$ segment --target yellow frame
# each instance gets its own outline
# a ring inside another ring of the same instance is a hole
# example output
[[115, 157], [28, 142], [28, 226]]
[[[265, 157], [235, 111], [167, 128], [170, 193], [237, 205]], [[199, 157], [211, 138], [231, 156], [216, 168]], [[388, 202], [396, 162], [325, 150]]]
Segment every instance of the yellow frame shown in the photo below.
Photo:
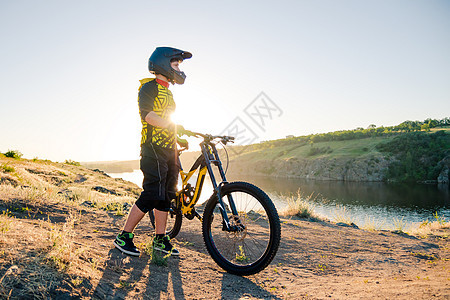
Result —
[[183, 214], [190, 213], [198, 201], [201, 192], [201, 188], [203, 184], [207, 172], [207, 166], [200, 167], [194, 191], [194, 195], [192, 201], [191, 200], [187, 206], [180, 198], [183, 191], [187, 185], [189, 180], [198, 169], [193, 170], [189, 172], [185, 172], [182, 170], [180, 170], [180, 174], [182, 181], [182, 188], [178, 191], [176, 195], [177, 197], [177, 201], [181, 201], [181, 210]]

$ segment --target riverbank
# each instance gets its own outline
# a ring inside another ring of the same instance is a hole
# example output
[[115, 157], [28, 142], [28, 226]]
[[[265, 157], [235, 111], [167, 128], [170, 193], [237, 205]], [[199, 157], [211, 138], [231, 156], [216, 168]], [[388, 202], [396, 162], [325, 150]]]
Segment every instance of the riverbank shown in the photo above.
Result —
[[448, 225], [430, 227], [422, 234], [410, 235], [388, 231], [363, 230], [324, 221], [312, 221], [282, 217], [282, 240], [279, 251], [271, 265], [259, 274], [243, 277], [227, 274], [214, 263], [203, 246], [199, 221], [185, 221], [181, 232], [174, 242], [182, 253], [180, 258], [170, 258], [166, 267], [151, 263], [151, 257], [144, 252], [150, 241], [151, 228], [146, 218], [136, 230], [136, 241], [143, 254], [138, 258], [128, 258], [112, 247], [112, 240], [123, 225], [128, 209], [140, 190], [134, 184], [74, 165], [35, 161], [0, 158], [0, 211], [0, 295], [4, 298], [40, 298], [75, 297], [79, 298], [152, 299], [158, 298], [179, 299], [209, 299], [214, 298], [235, 299], [324, 299], [329, 298], [352, 299], [358, 298], [439, 299], [450, 297], [449, 237], [450, 233]]

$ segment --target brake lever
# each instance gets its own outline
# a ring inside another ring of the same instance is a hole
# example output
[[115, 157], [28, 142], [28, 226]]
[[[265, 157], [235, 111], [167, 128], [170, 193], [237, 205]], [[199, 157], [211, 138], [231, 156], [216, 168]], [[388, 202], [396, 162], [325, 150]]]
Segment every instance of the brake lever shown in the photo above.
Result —
[[234, 137], [228, 136], [224, 136], [225, 137], [222, 137], [221, 141], [225, 146], [228, 142], [233, 143], [234, 143]]

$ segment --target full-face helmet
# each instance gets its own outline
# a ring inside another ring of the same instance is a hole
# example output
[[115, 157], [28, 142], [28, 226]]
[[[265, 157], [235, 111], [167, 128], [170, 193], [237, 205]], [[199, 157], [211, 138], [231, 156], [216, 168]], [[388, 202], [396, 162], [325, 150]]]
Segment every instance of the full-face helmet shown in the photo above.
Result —
[[160, 74], [168, 78], [170, 82], [179, 84], [183, 84], [185, 80], [186, 76], [184, 72], [175, 70], [171, 66], [171, 62], [175, 60], [182, 61], [186, 59], [192, 58], [192, 54], [189, 52], [169, 47], [157, 47], [150, 57], [149, 60], [148, 67], [150, 72], [156, 74]]

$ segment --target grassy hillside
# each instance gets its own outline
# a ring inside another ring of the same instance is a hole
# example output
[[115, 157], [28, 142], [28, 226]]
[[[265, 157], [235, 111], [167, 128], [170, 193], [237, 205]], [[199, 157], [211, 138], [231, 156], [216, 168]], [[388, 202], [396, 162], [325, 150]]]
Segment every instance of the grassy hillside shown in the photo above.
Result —
[[268, 144], [266, 148], [264, 143], [261, 146], [244, 148], [240, 151], [232, 152], [232, 158], [244, 157], [251, 160], [257, 160], [264, 159], [268, 160], [281, 159], [287, 160], [295, 158], [310, 158], [325, 157], [329, 158], [348, 157], [356, 157], [364, 155], [377, 154], [380, 152], [375, 148], [378, 144], [387, 142], [393, 139], [393, 135], [386, 137], [377, 137], [343, 141], [330, 141], [308, 144], [303, 143], [284, 145], [274, 145]]
[[[426, 181], [435, 180], [450, 162], [450, 129], [446, 127], [425, 131], [405, 132], [393, 132], [373, 135], [369, 132], [361, 136], [356, 133], [351, 140], [348, 135], [345, 140], [340, 140], [341, 132], [329, 133], [327, 138], [314, 139], [315, 135], [264, 142], [257, 144], [232, 148], [231, 155], [231, 172], [248, 175], [253, 174], [286, 177], [296, 177], [326, 180], [375, 181]], [[372, 128], [375, 133], [377, 128]]]
[[398, 181], [406, 182], [427, 181], [436, 179], [440, 182], [448, 181], [450, 162], [450, 132], [442, 130], [433, 133], [417, 132], [401, 135], [386, 143], [376, 146], [380, 151], [395, 158], [395, 161], [390, 164], [387, 174], [387, 178]]
[[93, 237], [120, 230], [109, 220], [105, 221], [105, 215], [114, 218], [123, 218], [141, 191], [137, 186], [121, 179], [114, 179], [101, 172], [94, 171], [69, 163], [57, 163], [49, 161], [20, 159], [22, 158], [0, 156], [0, 299], [54, 299], [91, 298], [87, 292], [92, 289], [92, 281], [102, 277], [98, 267], [103, 261], [107, 251], [102, 251], [111, 247], [93, 241]]
[[254, 174], [261, 175], [281, 177], [293, 177], [323, 180], [375, 181], [381, 181], [387, 164], [383, 154], [378, 151], [376, 146], [392, 139], [393, 137], [375, 137], [362, 139], [346, 141], [330, 141], [311, 144], [285, 145], [253, 148], [249, 148], [231, 155], [230, 172], [239, 175], [250, 175]]

